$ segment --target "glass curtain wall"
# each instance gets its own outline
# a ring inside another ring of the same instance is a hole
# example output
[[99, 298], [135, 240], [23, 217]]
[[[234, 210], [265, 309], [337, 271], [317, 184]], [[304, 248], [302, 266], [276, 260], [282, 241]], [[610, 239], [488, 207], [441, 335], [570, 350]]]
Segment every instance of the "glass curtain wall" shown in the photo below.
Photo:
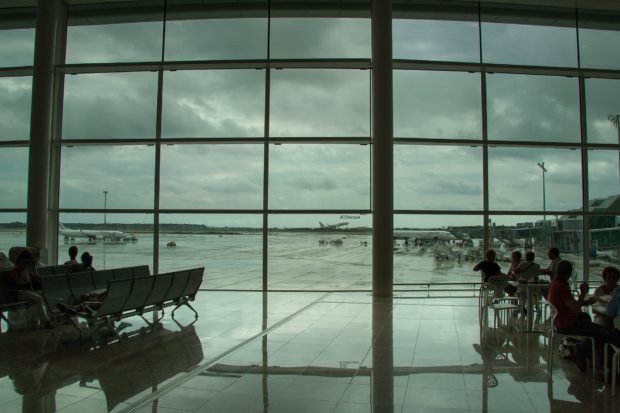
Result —
[[11, 247], [24, 245], [26, 241], [26, 219], [31, 103], [35, 29], [35, 8], [11, 8], [0, 10], [0, 194], [0, 252], [8, 256]]
[[[94, 251], [96, 268], [148, 263], [158, 273], [202, 264], [207, 268], [205, 288], [313, 290], [371, 289], [371, 55], [370, 2], [317, 1], [313, 2], [257, 1], [221, 2], [161, 0], [69, 6], [65, 64], [56, 69], [64, 79], [59, 123], [61, 145], [59, 261], [63, 261], [69, 244]], [[556, 245], [578, 268], [579, 274], [597, 274], [602, 266], [619, 259], [616, 232], [619, 186], [620, 61], [615, 46], [619, 31], [617, 14], [456, 1], [393, 1], [395, 282], [479, 281], [471, 269], [487, 247], [496, 248], [502, 260], [514, 249], [534, 250], [542, 266], [546, 265], [546, 248]], [[8, 164], [28, 155], [24, 144], [13, 139], [27, 139], [28, 115], [13, 115], [9, 135], [0, 137]], [[12, 91], [9, 100], [29, 97], [28, 71], [0, 76], [0, 87]], [[25, 210], [25, 188], [0, 205], [3, 218]], [[10, 190], [22, 184], [9, 176], [4, 185]], [[86, 236], [76, 237], [65, 229], [80, 229]], [[126, 237], [111, 237], [111, 230], [123, 231]], [[18, 42], [22, 34], [4, 31]]]

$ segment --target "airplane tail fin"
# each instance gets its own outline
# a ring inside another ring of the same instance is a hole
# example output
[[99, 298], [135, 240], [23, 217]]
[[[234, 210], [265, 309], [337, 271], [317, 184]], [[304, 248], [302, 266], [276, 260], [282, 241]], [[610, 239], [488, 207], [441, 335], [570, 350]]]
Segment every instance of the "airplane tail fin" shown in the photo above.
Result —
[[321, 222], [319, 220], [320, 227], [323, 228], [326, 226]]
[[66, 230], [66, 228], [63, 224], [59, 222], [59, 230]]

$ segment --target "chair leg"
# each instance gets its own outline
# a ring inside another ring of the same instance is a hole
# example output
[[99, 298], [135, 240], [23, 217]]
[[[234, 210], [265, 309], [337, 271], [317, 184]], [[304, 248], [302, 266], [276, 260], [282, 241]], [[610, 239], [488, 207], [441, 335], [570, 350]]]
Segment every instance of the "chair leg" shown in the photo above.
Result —
[[604, 349], [604, 355], [603, 353], [604, 358], [603, 363], [604, 361], [603, 367], [603, 371], [606, 382], [608, 378], [610, 373], [608, 367], [608, 360], [609, 344], [605, 342]]
[[592, 346], [592, 357], [591, 362], [592, 360], [592, 370], [593, 378], [596, 379], [596, 349], [595, 342], [594, 338], [591, 338]]
[[616, 380], [618, 373], [618, 366], [619, 362], [620, 352], [616, 351], [615, 352], [612, 361], [612, 397], [615, 397], [616, 391]]

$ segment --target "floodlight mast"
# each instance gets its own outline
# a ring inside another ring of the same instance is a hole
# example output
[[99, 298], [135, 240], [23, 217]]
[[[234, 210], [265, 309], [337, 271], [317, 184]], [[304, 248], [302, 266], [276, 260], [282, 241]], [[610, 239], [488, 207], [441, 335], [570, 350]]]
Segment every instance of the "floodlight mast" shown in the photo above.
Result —
[[[618, 144], [620, 144], [620, 114], [609, 114], [608, 119], [616, 128], [617, 130]], [[620, 166], [620, 152], [619, 154], [619, 168]]]
[[549, 171], [545, 168], [545, 163], [544, 161], [542, 162], [537, 162], [537, 166], [542, 170], [542, 189], [543, 209], [543, 221], [546, 221], [546, 203], [545, 182], [545, 173]]

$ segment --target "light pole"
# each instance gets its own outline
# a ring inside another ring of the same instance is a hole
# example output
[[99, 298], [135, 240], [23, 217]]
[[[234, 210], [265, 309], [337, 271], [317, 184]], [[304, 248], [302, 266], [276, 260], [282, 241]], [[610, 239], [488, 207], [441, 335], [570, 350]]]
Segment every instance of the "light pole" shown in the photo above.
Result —
[[543, 162], [539, 162], [537, 163], [538, 167], [540, 167], [542, 171], [542, 184], [543, 204], [543, 221], [546, 221], [546, 205], [545, 184], [545, 173], [548, 172], [546, 168], [545, 169], [545, 165], [544, 160]]
[[[618, 136], [618, 142], [620, 145], [620, 114], [612, 115], [614, 114], [609, 114], [608, 119], [612, 124], [616, 127]], [[619, 166], [620, 164], [620, 152], [619, 154]]]
[[104, 197], [104, 230], [106, 229], [107, 223], [106, 217], [107, 213], [107, 197], [108, 191], [106, 190], [103, 191]]

